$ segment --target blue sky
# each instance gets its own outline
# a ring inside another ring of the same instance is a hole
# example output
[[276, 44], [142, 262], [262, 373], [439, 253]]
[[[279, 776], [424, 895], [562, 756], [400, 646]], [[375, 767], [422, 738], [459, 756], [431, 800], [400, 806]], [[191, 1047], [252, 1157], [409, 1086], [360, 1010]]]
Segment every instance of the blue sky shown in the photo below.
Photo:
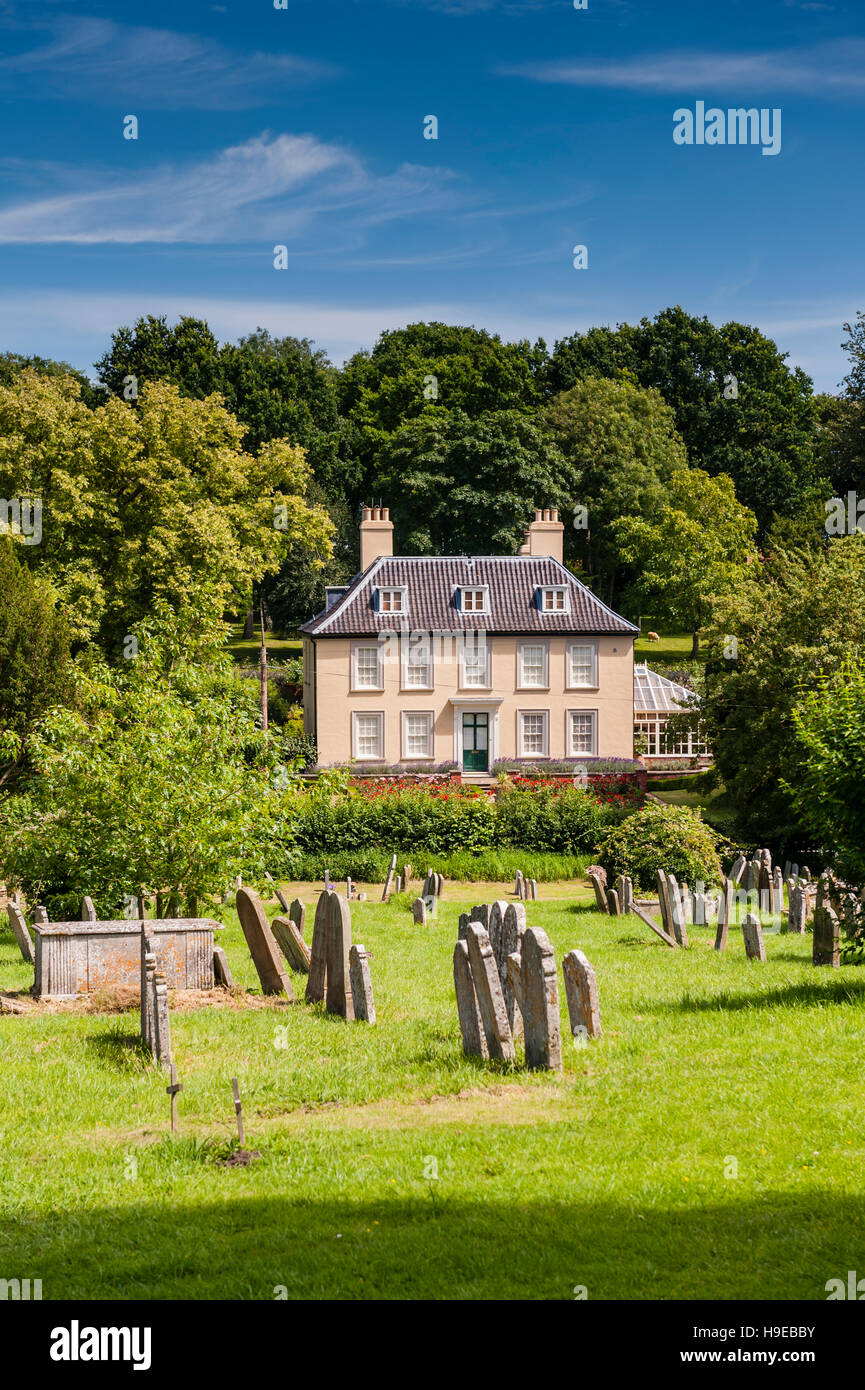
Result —
[[[122, 6], [97, 0], [0, 0], [0, 83], [4, 136], [0, 150], [0, 347], [67, 359], [89, 371], [115, 328], [143, 313], [197, 314], [229, 341], [257, 327], [314, 338], [336, 360], [374, 342], [379, 331], [425, 317], [479, 325], [511, 338], [555, 338], [592, 325], [639, 319], [677, 301], [694, 313], [755, 323], [828, 391], [845, 375], [842, 323], [865, 305], [865, 5], [784, 0], [589, 0], [585, 11], [564, 0], [294, 0], [278, 11], [271, 0], [180, 0]], [[775, 158], [752, 146], [676, 146], [672, 112], [700, 100], [710, 106], [782, 109], [782, 150]], [[139, 140], [123, 140], [123, 118], [138, 116]], [[589, 268], [573, 269], [572, 247], [588, 246]], [[273, 269], [274, 245], [288, 246], [288, 269]], [[427, 115], [439, 118], [438, 141], [422, 138]]]

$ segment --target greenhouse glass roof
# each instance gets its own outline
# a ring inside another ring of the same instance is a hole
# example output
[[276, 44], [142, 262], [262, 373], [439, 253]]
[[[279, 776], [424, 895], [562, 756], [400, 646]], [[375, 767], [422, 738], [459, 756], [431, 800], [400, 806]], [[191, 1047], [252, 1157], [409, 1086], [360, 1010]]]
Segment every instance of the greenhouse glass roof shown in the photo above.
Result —
[[645, 663], [634, 665], [634, 702], [635, 714], [658, 713], [668, 714], [680, 712], [683, 705], [691, 704], [699, 699], [695, 692], [653, 671]]

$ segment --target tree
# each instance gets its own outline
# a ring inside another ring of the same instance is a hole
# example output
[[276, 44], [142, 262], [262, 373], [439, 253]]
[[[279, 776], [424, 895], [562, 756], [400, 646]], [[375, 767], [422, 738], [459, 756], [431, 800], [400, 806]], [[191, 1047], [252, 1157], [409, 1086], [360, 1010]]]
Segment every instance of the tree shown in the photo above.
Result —
[[618, 521], [617, 536], [622, 558], [638, 571], [634, 589], [653, 616], [692, 633], [692, 659], [698, 655], [700, 631], [710, 616], [713, 600], [734, 589], [744, 576], [747, 565], [757, 560], [755, 549], [756, 517], [737, 502], [732, 479], [723, 475], [713, 479], [700, 469], [680, 469], [672, 474], [663, 507], [653, 520], [628, 515]]
[[625, 380], [613, 380], [590, 377], [554, 399], [541, 418], [567, 463], [565, 490], [573, 504], [587, 508], [587, 528], [566, 526], [567, 554], [585, 570], [607, 602], [613, 602], [621, 571], [621, 559], [616, 533], [621, 518], [637, 516], [648, 519], [658, 515], [665, 502], [668, 484], [676, 470], [687, 467], [686, 453], [674, 425], [673, 413], [656, 391], [644, 391]]
[[42, 543], [28, 548], [26, 559], [56, 587], [76, 639], [98, 638], [109, 652], [119, 653], [134, 625], [161, 600], [176, 610], [193, 609], [204, 626], [213, 626], [225, 611], [246, 603], [253, 582], [278, 569], [289, 544], [305, 546], [312, 562], [329, 551], [332, 527], [322, 508], [304, 502], [310, 474], [302, 451], [283, 440], [270, 441], [255, 456], [241, 449], [242, 428], [215, 396], [201, 401], [183, 397], [175, 386], [160, 382], [145, 383], [136, 403], [114, 398], [94, 413], [82, 405], [78, 383], [69, 377], [50, 378], [24, 370], [10, 386], [0, 387], [0, 488], [6, 496], [42, 498]]
[[559, 452], [535, 420], [517, 411], [490, 411], [473, 420], [461, 410], [428, 412], [394, 431], [383, 446], [381, 461], [381, 495], [393, 499], [397, 554], [476, 554], [515, 553], [536, 504], [559, 505], [564, 494], [564, 464]]
[[703, 718], [717, 770], [739, 815], [741, 831], [756, 843], [773, 843], [780, 852], [789, 847], [798, 853], [814, 846], [808, 829], [793, 808], [780, 780], [794, 784], [802, 771], [803, 755], [796, 733], [793, 712], [803, 693], [817, 687], [821, 677], [832, 677], [851, 658], [865, 651], [865, 536], [858, 534], [836, 538], [820, 550], [795, 551], [776, 548], [762, 562], [752, 565], [734, 592], [726, 593], [716, 604], [708, 646]]
[[0, 537], [0, 786], [10, 783], [25, 767], [34, 726], [52, 707], [67, 705], [72, 697], [72, 673], [69, 632], [64, 617], [57, 611], [56, 596], [49, 585], [20, 562], [19, 553], [23, 548], [8, 537]]
[[841, 875], [861, 886], [865, 881], [865, 711], [865, 662], [862, 652], [832, 676], [820, 676], [813, 687], [804, 691], [801, 702], [792, 711], [794, 732], [800, 755], [795, 777], [784, 784], [800, 822], [811, 832]]
[[674, 412], [676, 428], [684, 441], [690, 461], [714, 476], [723, 473], [733, 478], [738, 499], [756, 513], [761, 531], [766, 532], [774, 514], [794, 515], [805, 499], [812, 497], [820, 479], [813, 457], [813, 436], [816, 414], [810, 378], [799, 368], [791, 370], [774, 342], [752, 327], [734, 322], [718, 327], [675, 306], [635, 325], [622, 324], [615, 330], [593, 329], [556, 343], [545, 378], [549, 393], [565, 391], [592, 374], [631, 379], [645, 388], [656, 388]]
[[107, 916], [119, 911], [125, 896], [143, 891], [168, 893], [171, 905], [192, 905], [201, 895], [222, 891], [232, 875], [264, 876], [267, 836], [280, 830], [292, 777], [278, 774], [283, 752], [281, 736], [259, 729], [256, 686], [237, 677], [214, 654], [211, 667], [196, 667], [183, 659], [187, 639], [164, 606], [157, 617], [136, 627], [139, 657], [114, 669], [92, 654], [77, 667], [77, 709], [50, 709], [38, 723], [31, 740], [31, 770], [21, 795], [0, 799], [0, 832], [4, 844], [4, 871], [56, 917], [70, 914], [88, 892]]

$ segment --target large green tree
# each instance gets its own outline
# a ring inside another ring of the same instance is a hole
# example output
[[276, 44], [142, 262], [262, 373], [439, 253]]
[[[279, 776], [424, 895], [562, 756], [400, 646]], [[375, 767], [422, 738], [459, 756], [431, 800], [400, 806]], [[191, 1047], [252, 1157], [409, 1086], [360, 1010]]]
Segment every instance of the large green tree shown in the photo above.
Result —
[[654, 518], [624, 516], [617, 522], [616, 535], [622, 558], [637, 571], [633, 589], [648, 612], [677, 629], [683, 628], [692, 634], [692, 659], [698, 655], [700, 631], [711, 616], [713, 601], [734, 590], [746, 574], [747, 566], [756, 562], [756, 517], [737, 502], [732, 480], [724, 475], [713, 478], [700, 469], [678, 469], [671, 476], [663, 505]]
[[717, 603], [708, 648], [704, 710], [705, 726], [719, 774], [739, 815], [742, 832], [753, 840], [799, 851], [813, 846], [809, 827], [800, 819], [781, 782], [796, 783], [804, 760], [792, 713], [806, 691], [817, 688], [822, 677], [836, 675], [847, 661], [865, 652], [865, 535], [835, 538], [820, 549], [788, 550], [777, 547], [767, 553], [765, 560], [752, 566], [733, 592], [726, 593]]
[[816, 412], [811, 381], [799, 367], [791, 370], [775, 343], [754, 327], [731, 321], [719, 327], [676, 306], [633, 325], [593, 329], [556, 342], [545, 377], [549, 394], [560, 392], [589, 376], [623, 377], [659, 391], [674, 412], [676, 427], [685, 444], [691, 463], [714, 475], [725, 473], [733, 478], [738, 499], [755, 513], [762, 529], [767, 530], [775, 513], [793, 515], [820, 483], [812, 449]]
[[621, 518], [638, 517], [648, 520], [660, 515], [674, 471], [687, 467], [686, 451], [675, 429], [673, 412], [656, 391], [644, 391], [628, 381], [588, 377], [554, 399], [541, 417], [567, 464], [563, 488], [570, 503], [587, 511], [573, 513], [574, 525], [566, 526], [566, 555], [609, 603], [615, 599], [622, 574], [622, 558], [617, 533]]
[[26, 369], [0, 391], [0, 495], [42, 499], [42, 542], [27, 548], [27, 560], [55, 586], [76, 638], [99, 638], [109, 651], [119, 651], [132, 628], [162, 600], [177, 610], [193, 608], [207, 625], [246, 599], [254, 582], [278, 568], [289, 544], [304, 545], [312, 561], [329, 551], [332, 526], [322, 508], [305, 503], [310, 473], [302, 450], [276, 439], [252, 454], [242, 448], [243, 428], [215, 396], [200, 400], [183, 397], [175, 386], [157, 381], [145, 384], [134, 403], [114, 397], [95, 413], [82, 403], [78, 381], [68, 377], [48, 377]]

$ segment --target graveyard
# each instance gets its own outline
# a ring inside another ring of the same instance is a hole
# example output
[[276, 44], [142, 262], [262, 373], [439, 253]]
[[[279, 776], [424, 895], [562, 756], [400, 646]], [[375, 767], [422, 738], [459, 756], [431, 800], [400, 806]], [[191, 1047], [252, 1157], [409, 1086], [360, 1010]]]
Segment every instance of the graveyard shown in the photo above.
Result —
[[[625, 883], [608, 888], [598, 875], [544, 885], [537, 899], [518, 883], [491, 885], [425, 882], [345, 885], [264, 883], [229, 902], [210, 901], [194, 929], [181, 919], [129, 921], [123, 979], [143, 979], [154, 1008], [149, 1025], [138, 992], [93, 976], [96, 989], [31, 995], [34, 973], [11, 929], [0, 933], [0, 1047], [4, 1079], [1, 1260], [34, 1270], [47, 1298], [168, 1299], [378, 1298], [815, 1299], [850, 1260], [850, 1235], [863, 1216], [861, 1087], [849, 1053], [863, 1021], [865, 986], [855, 965], [816, 961], [814, 932], [789, 918], [788, 891], [760, 899], [761, 864], [741, 858], [740, 881], [756, 885], [724, 921], [724, 893], [702, 904], [671, 877], [644, 909]], [[118, 971], [115, 938], [92, 920], [61, 925], [70, 941], [100, 937], [99, 971]], [[214, 943], [211, 980], [192, 946], [170, 950], [159, 942], [202, 942]], [[59, 928], [31, 914], [30, 938], [56, 940]], [[809, 891], [803, 913], [826, 913], [831, 946], [833, 908]]]

